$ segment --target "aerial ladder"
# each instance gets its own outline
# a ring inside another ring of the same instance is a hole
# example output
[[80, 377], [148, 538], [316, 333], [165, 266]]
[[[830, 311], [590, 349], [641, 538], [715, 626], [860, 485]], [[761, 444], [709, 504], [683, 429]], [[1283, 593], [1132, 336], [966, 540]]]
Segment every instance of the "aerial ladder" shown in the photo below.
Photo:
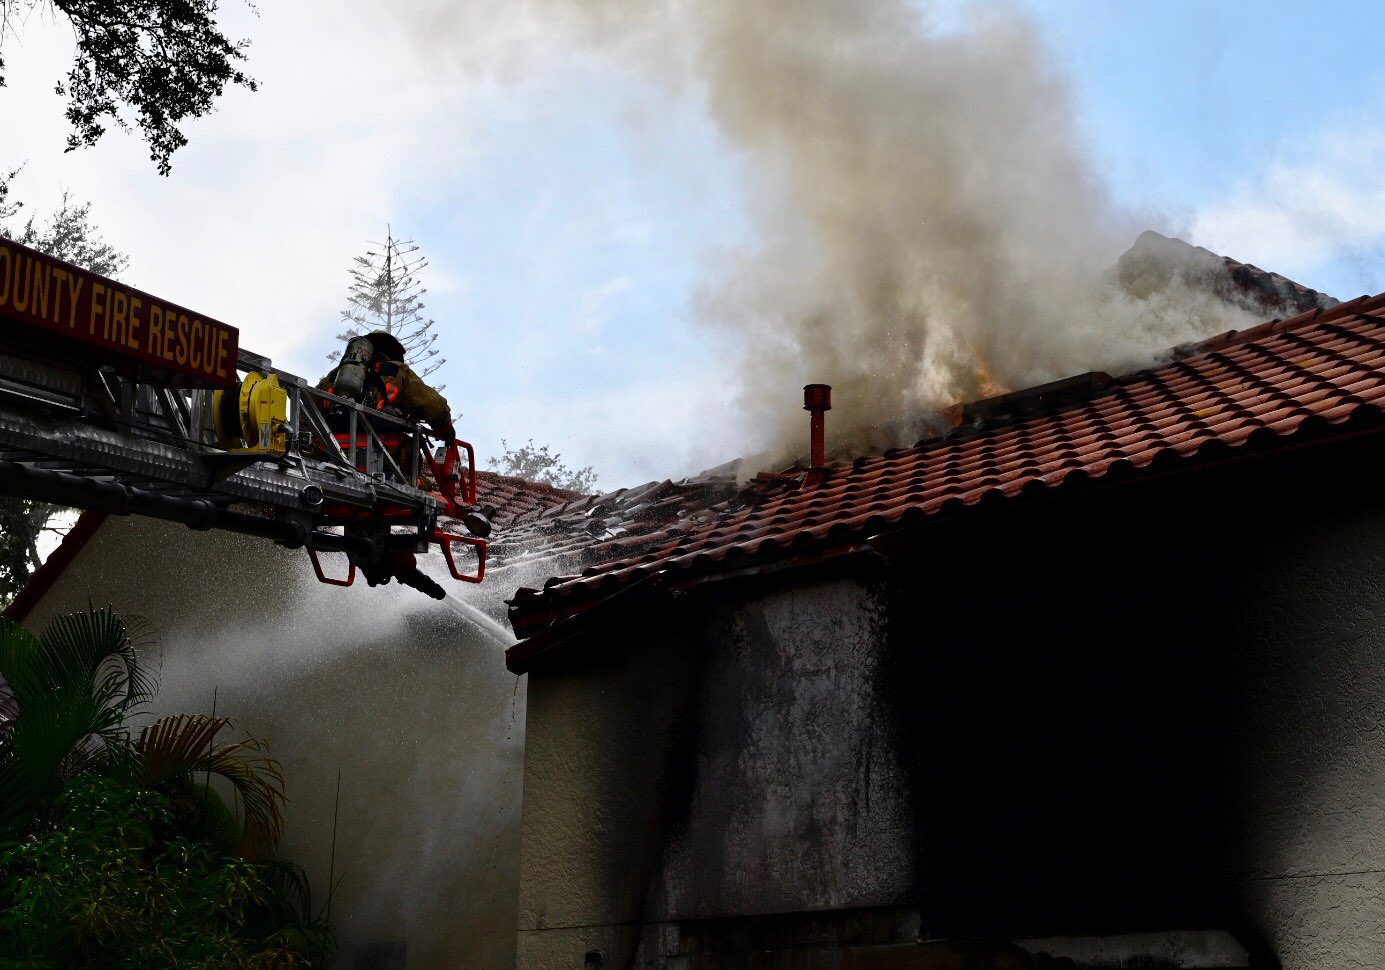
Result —
[[[227, 530], [306, 550], [319, 581], [349, 587], [360, 570], [368, 576], [400, 554], [440, 549], [452, 578], [475, 584], [484, 580], [491, 509], [477, 505], [474, 449], [464, 440], [437, 447], [418, 424], [323, 390], [240, 346], [238, 329], [0, 237], [0, 494], [120, 515], [137, 515], [178, 522], [197, 530]], [[346, 553], [346, 574], [328, 575], [319, 554]]]

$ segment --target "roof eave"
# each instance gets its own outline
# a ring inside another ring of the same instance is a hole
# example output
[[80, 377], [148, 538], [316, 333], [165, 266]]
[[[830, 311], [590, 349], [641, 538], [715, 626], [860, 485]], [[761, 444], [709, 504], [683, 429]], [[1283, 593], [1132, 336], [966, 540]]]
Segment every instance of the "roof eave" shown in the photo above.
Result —
[[529, 610], [517, 602], [511, 606], [511, 624], [522, 640], [506, 652], [507, 667], [514, 673], [527, 673], [540, 657], [548, 658], [600, 623], [644, 596], [668, 595], [710, 585], [735, 582], [835, 563], [845, 565], [851, 558], [874, 557], [882, 562], [913, 558], [925, 544], [919, 541], [925, 531], [1002, 507], [1017, 510], [1061, 498], [1068, 498], [1131, 484], [1150, 484], [1256, 460], [1275, 459], [1304, 449], [1385, 434], [1385, 411], [1366, 403], [1337, 425], [1311, 416], [1286, 435], [1254, 434], [1237, 448], [1213, 442], [1186, 456], [1168, 450], [1142, 468], [1120, 461], [1099, 478], [1077, 471], [1051, 486], [1027, 488], [1012, 496], [995, 489], [970, 506], [958, 502], [929, 514], [904, 515], [896, 522], [881, 522], [850, 535], [841, 535], [815, 544], [799, 543], [786, 556], [776, 545], [764, 544], [759, 555], [745, 555], [734, 569], [723, 568], [727, 558], [694, 560], [680, 569], [668, 564], [631, 584], [616, 584], [612, 591], [594, 602], [553, 600], [551, 589], [532, 598]]

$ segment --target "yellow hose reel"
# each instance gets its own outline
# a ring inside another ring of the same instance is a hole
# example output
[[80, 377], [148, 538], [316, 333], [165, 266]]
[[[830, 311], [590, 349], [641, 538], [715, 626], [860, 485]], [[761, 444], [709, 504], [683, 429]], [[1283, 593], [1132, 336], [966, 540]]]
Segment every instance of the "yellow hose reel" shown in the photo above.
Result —
[[231, 453], [252, 453], [280, 457], [287, 453], [287, 392], [280, 384], [276, 375], [265, 375], [252, 371], [244, 379], [238, 391], [214, 391], [212, 412], [216, 435], [221, 446]]

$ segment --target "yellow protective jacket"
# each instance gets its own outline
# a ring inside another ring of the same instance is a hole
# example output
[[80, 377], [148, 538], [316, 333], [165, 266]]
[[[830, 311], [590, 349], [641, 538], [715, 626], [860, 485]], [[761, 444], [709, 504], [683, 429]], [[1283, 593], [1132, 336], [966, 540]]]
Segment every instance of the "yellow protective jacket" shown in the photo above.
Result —
[[[394, 408], [411, 420], [423, 419], [435, 433], [443, 434], [452, 428], [451, 411], [444, 397], [428, 385], [406, 363], [391, 361], [376, 361], [370, 369], [384, 385], [382, 394], [377, 384], [372, 395], [371, 381], [367, 383], [368, 404], [381, 408]], [[319, 389], [332, 391], [336, 373], [335, 368], [317, 384]]]

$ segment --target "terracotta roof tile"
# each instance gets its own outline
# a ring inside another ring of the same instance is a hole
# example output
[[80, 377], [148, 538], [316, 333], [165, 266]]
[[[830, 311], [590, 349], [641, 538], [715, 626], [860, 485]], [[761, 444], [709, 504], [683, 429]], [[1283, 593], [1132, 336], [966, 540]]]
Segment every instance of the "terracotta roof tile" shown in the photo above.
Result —
[[[738, 463], [733, 462], [678, 482], [653, 482], [600, 495], [570, 497], [560, 503], [534, 508], [530, 499], [524, 499], [526, 512], [506, 516], [498, 500], [493, 503], [502, 509], [489, 545], [489, 574], [499, 582], [520, 581], [539, 584], [561, 572], [576, 574], [597, 563], [633, 564], [644, 559], [652, 562], [659, 557], [649, 554], [653, 541], [666, 541], [702, 524], [699, 519], [715, 515], [713, 509], [737, 494], [736, 474]], [[478, 482], [478, 493], [485, 491], [486, 482]]]
[[[1271, 448], [1303, 430], [1305, 423], [1342, 424], [1362, 409], [1380, 408], [1385, 400], [1385, 299], [1383, 295], [1304, 313], [1179, 349], [1166, 364], [1113, 380], [1094, 380], [1090, 397], [990, 423], [981, 422], [907, 448], [833, 464], [821, 477], [754, 481], [734, 492], [714, 516], [697, 522], [688, 486], [643, 486], [645, 497], [665, 489], [678, 513], [658, 530], [603, 544], [573, 574], [548, 580], [543, 590], [520, 589], [511, 604], [511, 619], [520, 637], [527, 637], [656, 572], [672, 582], [729, 569], [731, 563], [753, 563], [859, 545], [873, 535], [967, 508], [1122, 473], [1129, 474], [1261, 440]], [[619, 507], [619, 494], [600, 500]]]
[[585, 497], [578, 493], [525, 479], [484, 471], [476, 471], [478, 504], [494, 506], [497, 510], [494, 525], [501, 527]]

